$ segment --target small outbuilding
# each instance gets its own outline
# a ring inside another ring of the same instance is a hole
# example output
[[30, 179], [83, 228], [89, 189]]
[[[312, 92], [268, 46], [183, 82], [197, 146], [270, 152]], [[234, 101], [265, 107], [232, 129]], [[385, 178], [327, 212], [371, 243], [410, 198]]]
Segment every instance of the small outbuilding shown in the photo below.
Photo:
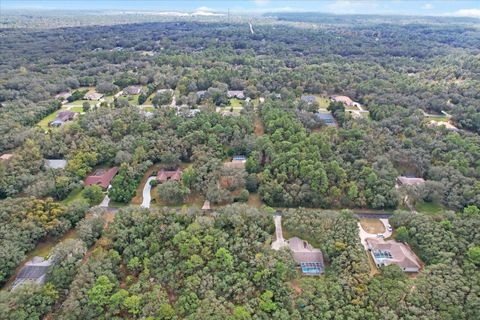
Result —
[[337, 124], [337, 123], [334, 117], [329, 113], [323, 113], [317, 112], [316, 114], [315, 112], [315, 117], [323, 122], [325, 125], [330, 126], [336, 126]]
[[205, 201], [202, 207], [202, 210], [211, 210], [210, 201], [206, 200]]

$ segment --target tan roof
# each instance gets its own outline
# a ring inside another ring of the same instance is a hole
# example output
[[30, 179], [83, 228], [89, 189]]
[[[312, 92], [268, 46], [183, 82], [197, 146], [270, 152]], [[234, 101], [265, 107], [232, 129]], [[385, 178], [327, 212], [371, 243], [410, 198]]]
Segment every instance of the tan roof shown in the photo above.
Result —
[[402, 243], [392, 240], [386, 241], [381, 238], [366, 238], [365, 240], [369, 248], [372, 252], [379, 251], [384, 251], [389, 252], [392, 257], [391, 259], [385, 259], [382, 261], [385, 265], [396, 264], [403, 268], [416, 268], [420, 269], [421, 265], [420, 266], [419, 260], [413, 251], [406, 245]]
[[210, 201], [206, 200], [205, 201], [202, 207], [202, 210], [209, 210], [211, 209], [210, 205]]
[[103, 96], [103, 94], [95, 92], [90, 92], [85, 94], [84, 98], [88, 100], [98, 100], [102, 98]]
[[397, 180], [398, 182], [403, 185], [412, 185], [412, 186], [424, 184], [425, 182], [426, 181], [422, 178], [410, 177], [401, 176], [397, 178]]
[[239, 160], [233, 160], [230, 162], [224, 163], [224, 167], [226, 168], [233, 169], [241, 169], [245, 168], [245, 161]]
[[323, 256], [321, 250], [314, 248], [307, 242], [297, 237], [294, 237], [286, 241], [291, 249], [294, 260], [298, 263], [321, 263], [323, 266]]
[[449, 130], [453, 130], [455, 131], [459, 129], [450, 123], [445, 121], [441, 121], [431, 120], [430, 121], [429, 123], [431, 127], [438, 127], [443, 126], [447, 129]]
[[350, 97], [344, 96], [332, 96], [332, 100], [336, 101], [337, 102], [341, 102], [347, 105], [352, 105], [353, 103], [353, 102]]
[[13, 156], [13, 154], [4, 154], [0, 156], [0, 160], [5, 161], [11, 159]]

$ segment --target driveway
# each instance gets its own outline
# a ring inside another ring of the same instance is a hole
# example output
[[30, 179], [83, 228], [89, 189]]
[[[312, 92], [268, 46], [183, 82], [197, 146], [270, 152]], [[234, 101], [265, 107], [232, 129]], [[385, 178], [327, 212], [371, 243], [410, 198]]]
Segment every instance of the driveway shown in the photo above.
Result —
[[275, 215], [274, 218], [275, 227], [276, 231], [276, 239], [271, 245], [273, 250], [278, 250], [283, 247], [288, 246], [287, 242], [284, 240], [283, 235], [281, 221], [282, 216], [280, 215]]
[[103, 200], [102, 201], [99, 205], [99, 207], [101, 207], [108, 208], [110, 200], [110, 198], [108, 196], [108, 191], [111, 187], [111, 185], [109, 185], [109, 187], [107, 189], [107, 193]]
[[157, 178], [155, 177], [149, 177], [146, 182], [143, 191], [143, 200], [141, 206], [141, 207], [148, 208], [150, 207], [151, 199], [151, 188], [150, 181], [151, 181]]
[[[367, 251], [368, 249], [365, 239], [371, 237], [376, 238], [378, 234], [372, 234], [365, 231], [362, 227], [359, 221], [358, 224], [359, 230], [359, 234], [361, 241], [362, 245], [364, 246]], [[388, 227], [389, 223], [388, 219], [387, 219], [381, 218], [383, 219], [379, 219], [383, 224], [385, 228], [385, 232], [381, 234], [386, 238], [387, 238], [391, 236], [392, 232], [388, 231]]]

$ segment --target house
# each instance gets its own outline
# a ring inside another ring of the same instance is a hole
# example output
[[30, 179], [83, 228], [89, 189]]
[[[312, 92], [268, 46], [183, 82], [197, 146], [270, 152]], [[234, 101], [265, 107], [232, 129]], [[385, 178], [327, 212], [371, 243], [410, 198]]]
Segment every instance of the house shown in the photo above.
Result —
[[346, 96], [339, 96], [335, 95], [330, 97], [331, 101], [336, 102], [338, 102], [342, 103], [347, 106], [352, 106], [359, 107], [361, 103], [355, 102], [353, 100]]
[[94, 185], [98, 185], [105, 189], [107, 189], [110, 184], [110, 183], [113, 178], [118, 172], [119, 168], [118, 167], [114, 167], [110, 169], [105, 171], [103, 170], [99, 170], [93, 175], [87, 177], [84, 182], [86, 186]]
[[70, 110], [65, 110], [58, 113], [56, 118], [48, 124], [52, 127], [57, 127], [62, 126], [65, 122], [74, 120], [78, 115], [80, 113], [69, 111]]
[[237, 156], [233, 156], [232, 161], [230, 162], [225, 163], [224, 166], [225, 168], [234, 169], [243, 169], [245, 168], [246, 158], [244, 155], [235, 155]]
[[13, 156], [13, 154], [6, 154], [8, 153], [1, 155], [0, 157], [0, 161], [6, 161], [10, 160]]
[[171, 181], [180, 181], [181, 177], [182, 170], [179, 168], [175, 169], [177, 170], [168, 170], [162, 169], [158, 172], [157, 177], [157, 181], [160, 183], [170, 180]]
[[55, 169], [63, 169], [65, 168], [67, 164], [67, 160], [61, 159], [46, 159], [44, 160], [46, 168]]
[[64, 100], [68, 99], [71, 95], [71, 93], [69, 92], [61, 92], [54, 96], [55, 99], [59, 99]]
[[316, 114], [315, 112], [315, 117], [323, 122], [325, 125], [330, 126], [335, 126], [337, 125], [336, 121], [333, 116], [329, 113], [323, 113], [317, 112]]
[[205, 200], [203, 205], [201, 209], [204, 210], [211, 210], [210, 201], [206, 200]]
[[411, 249], [405, 244], [392, 240], [386, 241], [381, 238], [366, 238], [365, 241], [373, 259], [378, 267], [387, 266], [392, 264], [396, 264], [405, 272], [418, 272], [421, 267], [419, 260]]
[[84, 99], [93, 101], [97, 101], [101, 99], [103, 96], [103, 94], [95, 92], [89, 92], [84, 95]]
[[293, 258], [300, 267], [304, 275], [319, 275], [324, 272], [324, 265], [323, 256], [321, 250], [313, 247], [308, 242], [297, 237], [294, 237], [286, 241], [292, 253]]
[[425, 183], [425, 181], [423, 178], [409, 177], [403, 176], [401, 176], [396, 179], [398, 187], [403, 185], [408, 186], [416, 186], [421, 185]]
[[241, 99], [241, 100], [245, 99], [245, 96], [243, 91], [235, 90], [230, 90], [228, 91], [227, 92], [227, 96], [229, 99], [234, 98]]
[[445, 121], [442, 121], [430, 120], [429, 125], [429, 127], [444, 127], [448, 130], [455, 131], [460, 131], [460, 130], [449, 122]]
[[12, 285], [12, 291], [20, 285], [26, 282], [33, 282], [41, 285], [45, 283], [46, 279], [46, 276], [48, 269], [52, 263], [51, 259], [45, 260], [41, 257], [35, 257], [28, 262], [21, 268]]
[[163, 94], [167, 92], [171, 94], [172, 96], [174, 92], [174, 90], [172, 89], [159, 89], [158, 91], [157, 89], [157, 94]]
[[123, 90], [123, 95], [136, 95], [141, 93], [142, 91], [142, 90], [141, 86], [129, 86]]
[[314, 96], [310, 95], [302, 95], [301, 97], [301, 101], [306, 102], [308, 104], [313, 104], [316, 100], [316, 98]]

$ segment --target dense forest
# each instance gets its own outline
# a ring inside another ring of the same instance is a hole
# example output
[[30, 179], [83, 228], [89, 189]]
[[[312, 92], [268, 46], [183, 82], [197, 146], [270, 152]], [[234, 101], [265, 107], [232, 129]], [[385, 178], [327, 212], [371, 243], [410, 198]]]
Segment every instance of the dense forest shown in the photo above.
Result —
[[[0, 26], [0, 155], [8, 155], [0, 160], [0, 285], [0, 319], [309, 319], [479, 319], [480, 303], [480, 30], [476, 21], [470, 19], [344, 16], [309, 14], [268, 14], [254, 19], [172, 18], [145, 16], [71, 16], [10, 15]], [[409, 277], [396, 265], [379, 268], [376, 274], [360, 241], [356, 210], [388, 214], [394, 239], [409, 245], [423, 262], [421, 272]], [[302, 277], [289, 250], [271, 251], [275, 230], [272, 215], [281, 211], [285, 235], [303, 238], [322, 251], [327, 268], [320, 277]], [[55, 243], [48, 255], [55, 263], [48, 271], [46, 285], [26, 284], [9, 292], [7, 284], [36, 247], [41, 243]], [[149, 178], [164, 170], [182, 170], [180, 179], [163, 183], [157, 179], [150, 181], [152, 200], [146, 208], [139, 208]], [[114, 166], [119, 168], [109, 187], [85, 186], [85, 177]], [[79, 114], [60, 127], [49, 126], [60, 111], [73, 110]], [[398, 186], [397, 176], [422, 177], [426, 182], [416, 186]], [[361, 106], [358, 110], [347, 103], [332, 102], [334, 95], [347, 96]], [[66, 167], [52, 168], [45, 159], [66, 159]], [[94, 92], [103, 96], [98, 101], [84, 98], [85, 94]], [[333, 116], [334, 124], [324, 122], [318, 114]], [[235, 156], [245, 157], [245, 163], [234, 163]], [[96, 207], [107, 198], [106, 208]], [[248, 21], [254, 24], [255, 32], [249, 30]], [[137, 95], [124, 93], [139, 88]], [[242, 98], [230, 96], [241, 91]]]

